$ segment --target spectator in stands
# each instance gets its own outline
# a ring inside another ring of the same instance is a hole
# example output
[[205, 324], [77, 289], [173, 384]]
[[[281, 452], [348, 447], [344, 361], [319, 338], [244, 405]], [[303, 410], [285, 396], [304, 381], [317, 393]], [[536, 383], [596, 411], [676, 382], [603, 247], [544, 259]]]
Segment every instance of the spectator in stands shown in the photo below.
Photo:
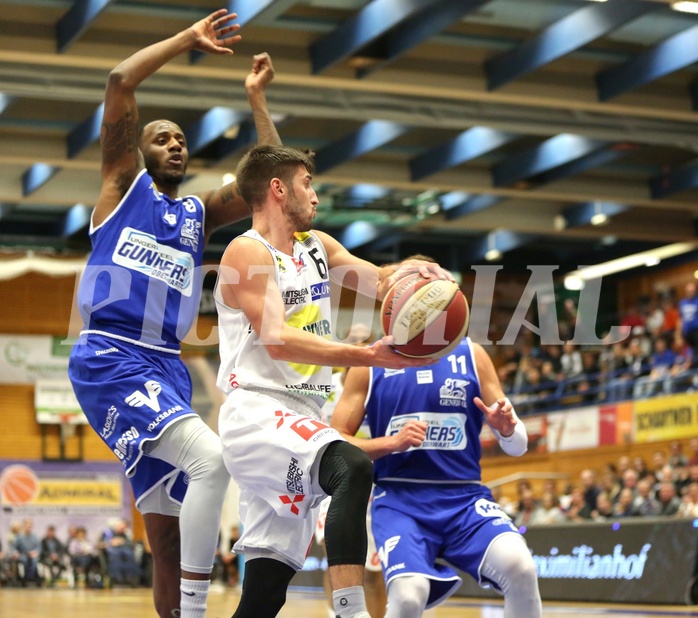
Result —
[[660, 302], [658, 299], [651, 299], [647, 308], [647, 314], [645, 320], [645, 330], [653, 337], [659, 336], [661, 335], [664, 322], [664, 312]]
[[637, 486], [640, 476], [635, 468], [629, 468], [624, 471], [622, 478], [623, 483], [623, 489], [629, 489], [632, 495], [633, 500], [637, 491]]
[[604, 466], [604, 471], [601, 477], [601, 480], [599, 484], [599, 488], [608, 495], [609, 500], [613, 503], [617, 502], [618, 497], [622, 487], [622, 486], [615, 464], [609, 463]]
[[601, 375], [602, 389], [600, 398], [611, 401], [616, 401], [621, 399], [625, 396], [627, 383], [630, 377], [627, 374], [630, 365], [626, 346], [619, 342], [612, 345], [612, 356], [604, 358], [604, 363], [601, 368]]
[[679, 301], [678, 309], [680, 316], [680, 330], [683, 337], [693, 350], [694, 354], [694, 359], [698, 354], [698, 290], [695, 281], [691, 281], [685, 285], [685, 297]]
[[654, 489], [651, 481], [647, 478], [643, 478], [638, 481], [637, 488], [637, 494], [633, 502], [633, 515], [640, 516], [655, 516], [659, 514], [660, 510], [659, 502], [654, 497]]
[[139, 580], [140, 574], [136, 561], [133, 542], [126, 522], [122, 518], [111, 522], [108, 527], [103, 533], [100, 543], [104, 550], [106, 556], [107, 568], [111, 585], [128, 584], [133, 585]]
[[643, 457], [639, 456], [635, 456], [632, 461], [632, 465], [634, 470], [638, 473], [638, 479], [642, 478], [648, 474], [649, 470], [645, 461]]
[[645, 324], [645, 319], [642, 314], [638, 305], [633, 305], [628, 308], [625, 314], [621, 320], [621, 327], [625, 327], [630, 331], [635, 328], [639, 327], [644, 328]]
[[681, 504], [677, 513], [677, 517], [689, 518], [693, 519], [698, 517], [698, 482], [692, 482], [688, 487], [687, 493], [683, 496]]
[[38, 572], [38, 568], [41, 545], [39, 538], [33, 533], [33, 523], [31, 519], [25, 519], [22, 524], [22, 532], [15, 538], [15, 549], [18, 555], [18, 561], [21, 566], [22, 575], [21, 580], [22, 585], [25, 586], [32, 581], [39, 587], [41, 583]]
[[541, 508], [542, 512], [539, 523], [544, 524], [557, 524], [564, 523], [566, 519], [565, 515], [561, 509], [556, 494], [550, 491], [544, 491], [541, 498]]
[[573, 522], [580, 522], [590, 520], [592, 519], [592, 509], [586, 501], [585, 496], [585, 488], [581, 485], [573, 487], [571, 502], [565, 514], [568, 521]]
[[688, 459], [688, 463], [689, 467], [698, 466], [698, 438], [692, 438], [689, 443], [689, 447], [691, 452]]
[[513, 521], [517, 527], [543, 524], [544, 512], [535, 497], [533, 491], [529, 488], [522, 490], [520, 501], [520, 508]]
[[239, 539], [240, 533], [239, 526], [233, 525], [231, 529], [229, 542], [227, 550], [221, 551], [221, 558], [224, 569], [224, 578], [228, 586], [236, 586], [239, 582], [239, 573], [238, 556], [233, 549], [234, 545]]
[[686, 390], [688, 388], [695, 385], [696, 371], [691, 367], [694, 367], [694, 356], [693, 349], [688, 345], [680, 332], [676, 332], [674, 336], [672, 348], [674, 355], [674, 361], [669, 371], [669, 375], [666, 381], [667, 385], [667, 392], [674, 392]]
[[562, 377], [567, 379], [579, 376], [583, 373], [582, 355], [574, 344], [568, 342], [563, 345], [563, 352], [560, 359]]
[[661, 329], [662, 335], [667, 336], [673, 335], [679, 326], [680, 322], [680, 315], [671, 297], [665, 297], [662, 301], [661, 305], [664, 313], [664, 321]]
[[630, 517], [634, 515], [633, 503], [634, 499], [634, 495], [631, 489], [627, 487], [621, 490], [618, 501], [614, 506], [613, 513], [615, 517]]
[[584, 492], [584, 498], [585, 502], [588, 507], [590, 512], [595, 510], [597, 506], [596, 504], [597, 498], [600, 492], [600, 489], [597, 484], [596, 471], [591, 469], [583, 469], [580, 474], [580, 482]]
[[667, 379], [670, 375], [670, 370], [674, 363], [674, 354], [672, 350], [668, 348], [666, 340], [661, 337], [654, 340], [654, 351], [649, 361], [649, 375], [642, 377], [638, 377], [635, 381], [633, 396], [636, 399], [650, 397], [658, 392], [666, 392], [667, 388]]
[[677, 514], [681, 504], [681, 500], [677, 497], [674, 483], [670, 481], [662, 481], [660, 485], [657, 497], [660, 507], [659, 516], [673, 516]]
[[81, 584], [86, 587], [89, 585], [89, 577], [91, 572], [98, 566], [98, 562], [94, 545], [88, 540], [86, 528], [81, 526], [75, 528], [75, 533], [68, 543], [67, 549], [74, 575], [74, 587], [79, 587]]
[[597, 497], [596, 503], [596, 507], [592, 513], [592, 519], [595, 521], [606, 521], [614, 517], [613, 504], [606, 492], [601, 491]]
[[56, 537], [56, 529], [54, 525], [48, 525], [46, 534], [41, 541], [41, 545], [39, 561], [44, 566], [44, 578], [49, 586], [54, 586], [57, 581], [65, 570], [67, 565], [67, 561], [66, 546]]
[[629, 456], [624, 455], [619, 457], [617, 468], [617, 473], [619, 477], [622, 487], [623, 485], [623, 476], [625, 471], [631, 467], [631, 461]]
[[658, 449], [653, 452], [652, 457], [652, 463], [653, 469], [657, 478], [661, 480], [661, 475], [662, 469], [666, 464], [666, 457], [664, 451]]

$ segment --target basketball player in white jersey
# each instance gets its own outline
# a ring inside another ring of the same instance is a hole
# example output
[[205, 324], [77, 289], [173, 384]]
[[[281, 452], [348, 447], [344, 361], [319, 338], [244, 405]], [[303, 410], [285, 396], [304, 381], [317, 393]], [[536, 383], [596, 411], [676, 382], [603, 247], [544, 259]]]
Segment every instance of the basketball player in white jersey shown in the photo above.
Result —
[[242, 597], [234, 618], [270, 618], [277, 615], [285, 601], [286, 590], [294, 573], [302, 568], [315, 527], [317, 506], [326, 495], [333, 496], [326, 520], [325, 541], [336, 615], [342, 618], [368, 618], [362, 585], [366, 546], [365, 516], [371, 485], [371, 464], [368, 457], [320, 420], [321, 407], [330, 392], [331, 366], [376, 366], [399, 368], [426, 365], [429, 361], [401, 356], [390, 347], [388, 337], [369, 347], [331, 341], [330, 277], [343, 267], [355, 270], [345, 279], [364, 292], [381, 298], [398, 276], [419, 272], [426, 277], [453, 279], [437, 265], [413, 260], [381, 269], [350, 254], [342, 245], [326, 234], [310, 230], [319, 200], [311, 184], [313, 163], [305, 153], [285, 147], [259, 146], [251, 150], [239, 164], [236, 175], [240, 192], [252, 211], [252, 229], [234, 240], [224, 252], [215, 296], [219, 315], [221, 367], [217, 384], [227, 395], [218, 419], [226, 466], [240, 487], [243, 534], [234, 549], [245, 554], [246, 564]]
[[[102, 188], [91, 218], [90, 233], [93, 249], [80, 284], [78, 299], [84, 327], [71, 355], [69, 373], [73, 387], [90, 424], [125, 466], [152, 550], [154, 565], [153, 596], [160, 617], [204, 618], [222, 508], [229, 477], [222, 460], [220, 440], [191, 407], [191, 379], [179, 356], [180, 343], [197, 316], [203, 248], [213, 230], [250, 215], [234, 184], [186, 197], [177, 197], [188, 163], [187, 141], [181, 128], [166, 119], [146, 124], [139, 138], [139, 112], [134, 93], [140, 83], [176, 56], [195, 50], [215, 54], [233, 54], [229, 47], [239, 40], [235, 16], [222, 8], [170, 38], [136, 52], [111, 71], [106, 88], [101, 134], [102, 164]], [[274, 75], [268, 55], [257, 56], [245, 83], [260, 143], [280, 143], [265, 104], [265, 87]]]

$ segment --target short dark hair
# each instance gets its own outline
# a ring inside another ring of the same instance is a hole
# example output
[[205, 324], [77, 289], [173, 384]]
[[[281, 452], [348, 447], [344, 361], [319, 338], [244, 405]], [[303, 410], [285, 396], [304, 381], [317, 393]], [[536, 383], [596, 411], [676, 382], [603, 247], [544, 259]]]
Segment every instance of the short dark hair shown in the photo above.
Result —
[[241, 195], [252, 210], [263, 203], [266, 197], [270, 181], [275, 177], [280, 179], [287, 184], [290, 184], [299, 166], [303, 166], [311, 174], [315, 171], [311, 153], [284, 146], [260, 145], [250, 150], [242, 159], [237, 167], [236, 174], [237, 184]]

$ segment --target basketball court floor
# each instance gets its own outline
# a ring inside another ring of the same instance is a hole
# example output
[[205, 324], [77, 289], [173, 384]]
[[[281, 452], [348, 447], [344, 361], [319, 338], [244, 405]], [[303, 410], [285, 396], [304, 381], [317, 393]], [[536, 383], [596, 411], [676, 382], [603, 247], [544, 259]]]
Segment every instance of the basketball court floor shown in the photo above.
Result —
[[[0, 618], [92, 618], [96, 616], [155, 617], [150, 589], [79, 590], [65, 589], [19, 589], [5, 588], [0, 590]], [[549, 601], [544, 603], [543, 617], [548, 618], [633, 618], [698, 616], [698, 607], [657, 605], [649, 606], [614, 605], [567, 603]], [[458, 597], [436, 608], [435, 618], [503, 618], [502, 602], [471, 599]], [[293, 590], [289, 594], [287, 603], [278, 618], [327, 618], [324, 599], [321, 592]], [[239, 588], [214, 588], [211, 592], [207, 617], [212, 618], [230, 618], [239, 598]]]

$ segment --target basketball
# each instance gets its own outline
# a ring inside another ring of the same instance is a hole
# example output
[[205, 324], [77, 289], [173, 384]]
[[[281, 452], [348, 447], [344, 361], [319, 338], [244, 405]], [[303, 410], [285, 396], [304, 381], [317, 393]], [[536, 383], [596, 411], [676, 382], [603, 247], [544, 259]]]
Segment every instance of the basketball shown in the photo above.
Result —
[[417, 273], [403, 278], [394, 284], [384, 298], [381, 308], [381, 323], [384, 334], [394, 336], [394, 350], [411, 357], [429, 357], [438, 358], [447, 354], [456, 347], [465, 334], [469, 321], [469, 307], [465, 297], [455, 282], [443, 280], [429, 280]]

